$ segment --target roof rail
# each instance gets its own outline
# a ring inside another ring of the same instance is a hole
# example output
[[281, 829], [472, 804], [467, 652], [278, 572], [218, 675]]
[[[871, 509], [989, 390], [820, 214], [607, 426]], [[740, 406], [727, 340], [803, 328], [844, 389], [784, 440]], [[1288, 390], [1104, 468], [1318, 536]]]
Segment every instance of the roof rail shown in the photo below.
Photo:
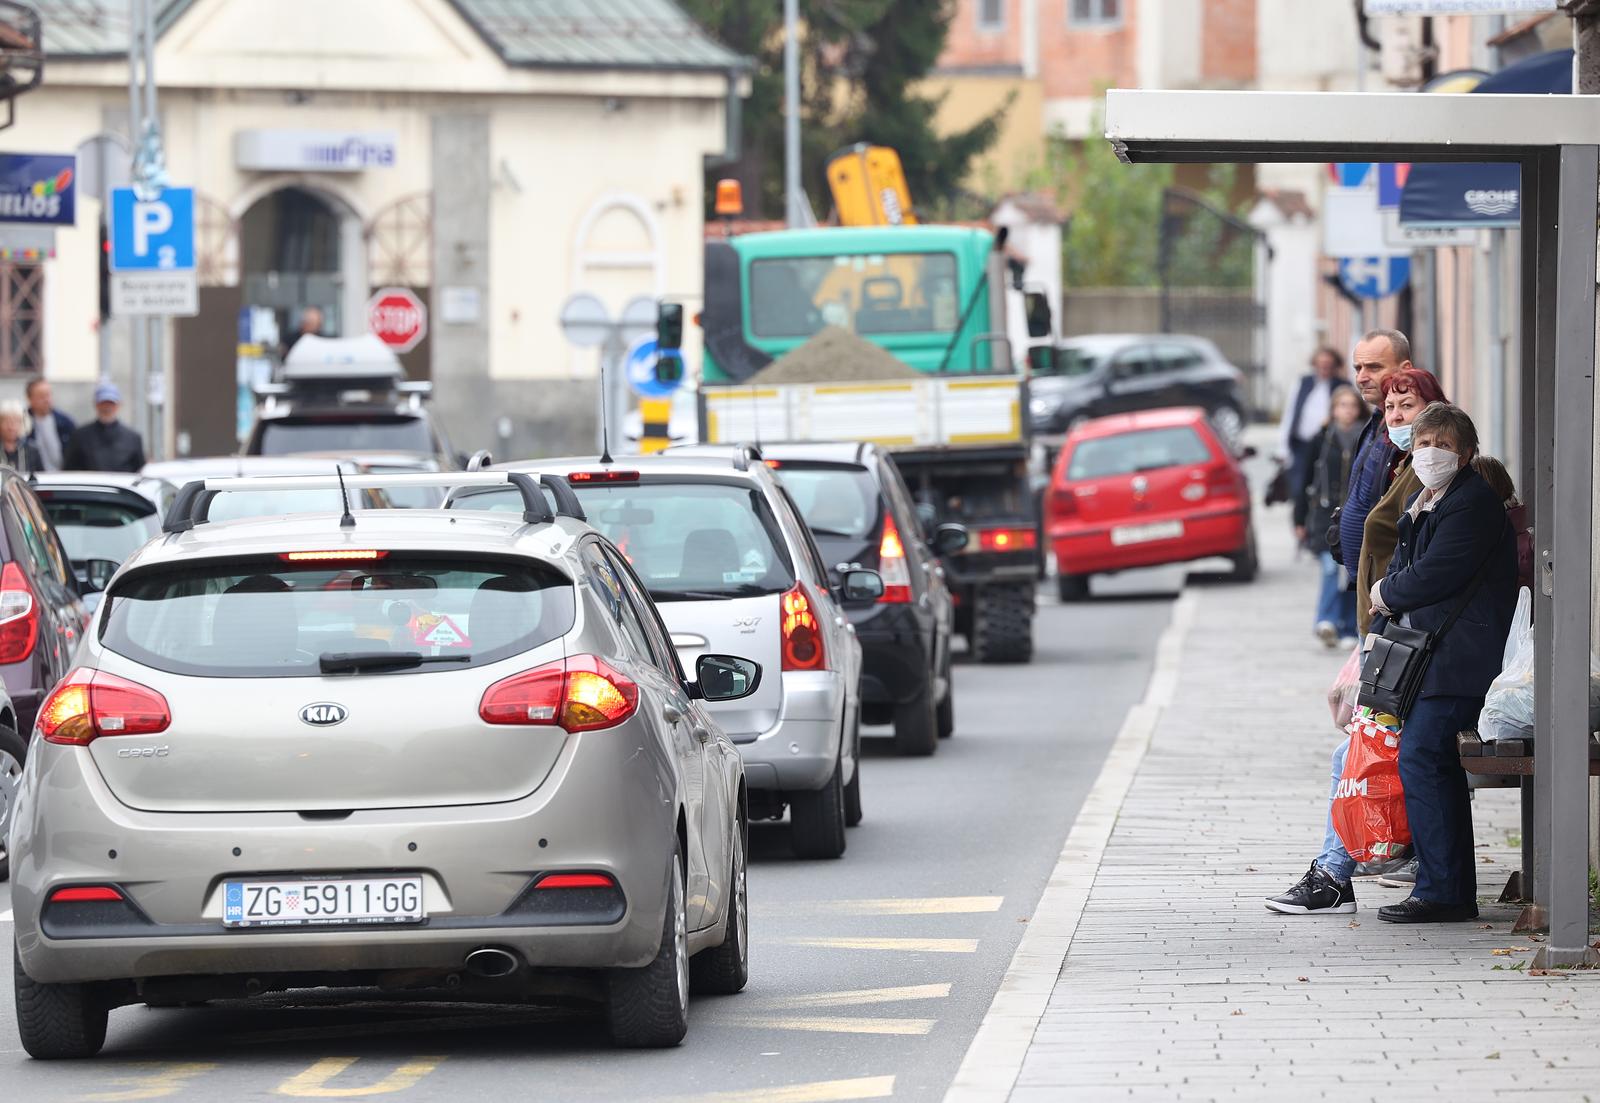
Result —
[[586, 513], [580, 501], [565, 477], [551, 474], [539, 475], [539, 481], [550, 493], [555, 502], [557, 514], [586, 522]]
[[556, 518], [540, 487], [540, 481], [549, 488], [562, 514], [582, 520], [582, 508], [563, 479], [559, 490], [552, 483], [556, 476], [541, 476], [538, 481], [529, 473], [510, 471], [482, 471], [469, 473], [455, 472], [342, 475], [304, 475], [206, 479], [188, 482], [179, 491], [162, 524], [165, 534], [181, 533], [207, 522], [210, 502], [219, 493], [238, 492], [368, 489], [513, 485], [520, 491], [524, 505], [523, 520], [528, 523], [547, 523]]
[[763, 459], [759, 444], [742, 440], [741, 442], [716, 443], [693, 442], [667, 446], [663, 452], [676, 452], [683, 455], [698, 455], [713, 456], [731, 453], [732, 463], [736, 470], [747, 471], [751, 462], [760, 463]]

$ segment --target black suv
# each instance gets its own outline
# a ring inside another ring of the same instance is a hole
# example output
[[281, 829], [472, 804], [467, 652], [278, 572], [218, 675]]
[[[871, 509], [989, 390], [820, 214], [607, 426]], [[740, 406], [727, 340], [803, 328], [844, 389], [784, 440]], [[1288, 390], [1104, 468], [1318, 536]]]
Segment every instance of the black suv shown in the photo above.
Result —
[[1088, 335], [1065, 339], [1056, 346], [1053, 367], [1036, 372], [1030, 383], [1030, 421], [1034, 433], [1048, 435], [1064, 434], [1081, 421], [1110, 414], [1177, 406], [1199, 406], [1206, 410], [1220, 433], [1234, 448], [1240, 445], [1247, 407], [1242, 374], [1209, 340], [1193, 336], [1157, 334], [1153, 335]]
[[874, 605], [850, 608], [848, 613], [862, 648], [862, 719], [869, 724], [894, 723], [896, 750], [905, 755], [929, 755], [937, 749], [937, 739], [949, 737], [954, 729], [950, 642], [953, 634], [953, 604], [933, 542], [949, 553], [965, 545], [968, 533], [961, 525], [944, 525], [930, 532], [931, 521], [920, 513], [890, 454], [870, 443], [762, 445], [761, 455], [774, 470], [808, 525], [827, 564], [838, 575], [851, 568], [878, 570], [885, 592]]

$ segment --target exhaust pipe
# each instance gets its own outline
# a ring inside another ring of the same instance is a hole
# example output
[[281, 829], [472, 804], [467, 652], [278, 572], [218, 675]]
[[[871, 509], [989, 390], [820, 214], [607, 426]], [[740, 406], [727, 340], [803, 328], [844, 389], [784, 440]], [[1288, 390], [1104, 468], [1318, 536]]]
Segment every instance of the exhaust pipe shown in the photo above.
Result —
[[470, 952], [465, 959], [465, 968], [475, 976], [490, 978], [495, 978], [509, 976], [520, 968], [520, 960], [513, 954], [503, 949], [491, 947], [483, 947]]

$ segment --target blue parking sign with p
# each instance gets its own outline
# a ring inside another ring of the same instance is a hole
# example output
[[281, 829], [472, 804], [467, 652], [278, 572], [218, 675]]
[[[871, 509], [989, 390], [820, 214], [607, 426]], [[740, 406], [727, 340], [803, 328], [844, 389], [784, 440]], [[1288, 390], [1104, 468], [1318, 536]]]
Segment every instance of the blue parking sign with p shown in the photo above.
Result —
[[186, 271], [195, 268], [193, 189], [188, 188], [165, 188], [155, 199], [141, 200], [132, 188], [117, 188], [111, 194], [110, 242], [111, 246], [110, 268], [114, 271]]

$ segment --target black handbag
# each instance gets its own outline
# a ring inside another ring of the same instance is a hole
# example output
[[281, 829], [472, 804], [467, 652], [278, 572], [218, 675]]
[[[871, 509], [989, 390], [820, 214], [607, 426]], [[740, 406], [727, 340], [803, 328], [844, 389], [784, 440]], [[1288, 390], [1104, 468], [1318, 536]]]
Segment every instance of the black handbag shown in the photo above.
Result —
[[1357, 704], [1404, 720], [1415, 704], [1438, 640], [1449, 632], [1484, 579], [1496, 549], [1492, 549], [1444, 624], [1434, 633], [1399, 625], [1391, 620], [1363, 658]]
[[1288, 503], [1291, 497], [1290, 488], [1289, 468], [1280, 463], [1268, 484], [1264, 495], [1263, 504], [1267, 506]]

